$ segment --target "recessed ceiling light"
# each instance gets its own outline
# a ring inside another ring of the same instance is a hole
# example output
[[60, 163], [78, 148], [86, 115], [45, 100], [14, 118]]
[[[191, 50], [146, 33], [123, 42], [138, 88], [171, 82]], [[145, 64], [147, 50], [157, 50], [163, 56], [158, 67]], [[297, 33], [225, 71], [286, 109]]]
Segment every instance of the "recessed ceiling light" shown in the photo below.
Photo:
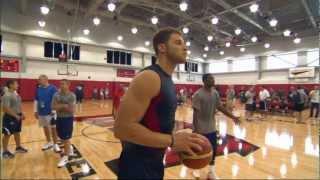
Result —
[[251, 39], [252, 42], [257, 42], [258, 38], [255, 36], [254, 35]]
[[207, 58], [207, 54], [203, 54], [203, 57], [206, 58]]
[[118, 41], [122, 41], [123, 40], [123, 36], [119, 35], [117, 38]]
[[207, 46], [205, 46], [204, 49], [204, 51], [209, 51], [209, 47]]
[[182, 1], [179, 5], [180, 10], [182, 11], [186, 11], [188, 8], [188, 3], [187, 5], [186, 1]]
[[214, 16], [216, 17], [214, 17], [211, 19], [211, 23], [215, 25], [219, 23], [219, 21], [218, 17]]
[[270, 43], [265, 43], [264, 46], [266, 49], [270, 48], [271, 44], [270, 46]]
[[136, 34], [138, 31], [139, 30], [135, 27], [131, 28], [131, 30], [132, 34]]
[[213, 39], [213, 36], [212, 35], [208, 35], [210, 36], [207, 36], [207, 39], [210, 43]]
[[149, 46], [150, 45], [150, 41], [145, 41], [145, 46]]
[[251, 5], [250, 4], [249, 10], [250, 8], [250, 12], [254, 13], [258, 11], [259, 7], [259, 5], [255, 3]]
[[224, 51], [220, 51], [219, 53], [220, 55], [224, 55]]
[[231, 43], [230, 42], [226, 42], [225, 46], [228, 47], [232, 46], [231, 45]]
[[84, 29], [83, 32], [84, 35], [89, 35], [90, 34], [90, 30], [88, 29]]
[[154, 24], [154, 25], [158, 23], [158, 18], [155, 16], [154, 15], [151, 19], [152, 24]]
[[291, 35], [291, 31], [288, 29], [286, 29], [283, 33], [283, 34], [285, 37], [289, 37]]
[[246, 48], [242, 47], [240, 49], [241, 52], [245, 52]]
[[93, 24], [97, 26], [99, 25], [101, 21], [100, 20], [98, 17], [94, 17], [93, 20]]
[[274, 18], [273, 18], [269, 21], [269, 25], [272, 27], [273, 27], [277, 26], [278, 22], [278, 20]]
[[296, 37], [293, 41], [295, 44], [299, 44], [301, 42], [301, 38]]
[[187, 45], [188, 47], [191, 46], [191, 42], [189, 41], [187, 41], [186, 43], [186, 47]]
[[38, 20], [38, 25], [43, 28], [44, 27], [46, 26], [46, 22], [42, 20], [40, 20], [39, 22]]
[[236, 30], [234, 31], [236, 35], [240, 35], [242, 31], [240, 28], [236, 28], [238, 29], [234, 29]]
[[47, 7], [49, 6], [43, 5], [40, 7], [41, 12], [43, 15], [47, 15], [50, 11], [51, 10]]
[[107, 6], [107, 7], [110, 12], [112, 12], [116, 9], [116, 5], [112, 2], [110, 2]]
[[189, 32], [189, 28], [188, 27], [184, 27], [182, 30], [184, 34], [187, 34]]

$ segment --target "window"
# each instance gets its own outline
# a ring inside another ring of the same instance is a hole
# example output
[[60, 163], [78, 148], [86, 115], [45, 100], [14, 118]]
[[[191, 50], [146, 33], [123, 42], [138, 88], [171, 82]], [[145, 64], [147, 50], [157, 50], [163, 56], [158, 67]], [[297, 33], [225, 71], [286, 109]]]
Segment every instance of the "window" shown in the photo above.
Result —
[[121, 65], [125, 65], [126, 63], [126, 54], [128, 54], [124, 52], [120, 52], [120, 63]]
[[308, 66], [319, 66], [319, 55], [320, 57], [319, 53], [319, 49], [313, 49], [315, 50], [311, 50], [307, 52], [307, 62]]
[[232, 68], [233, 72], [249, 71], [253, 71], [256, 70], [256, 62], [254, 58], [250, 59], [238, 60], [233, 60], [232, 63]]
[[119, 64], [120, 60], [120, 52], [118, 51], [114, 51], [114, 64]]
[[127, 65], [131, 65], [132, 63], [132, 59], [131, 61], [132, 55], [131, 53], [127, 53], [127, 59], [126, 63]]
[[132, 61], [131, 60], [132, 56], [131, 53], [124, 52], [120, 51], [107, 50], [107, 63], [110, 64], [116, 64], [127, 65], [131, 65]]
[[0, 35], [0, 54], [3, 50], [2, 41], [2, 35]]
[[113, 51], [107, 51], [107, 63], [113, 63]]
[[68, 46], [66, 43], [60, 42], [45, 41], [44, 44], [44, 57], [51, 58], [58, 58], [62, 51], [66, 54], [68, 54], [68, 58], [72, 60], [79, 60], [80, 58], [80, 46], [76, 45], [69, 45], [69, 52], [68, 50]]
[[286, 54], [272, 55], [267, 57], [267, 65], [266, 69], [276, 69], [289, 68], [296, 67], [297, 65], [297, 59], [298, 61], [297, 53], [289, 53], [291, 54]]
[[220, 62], [214, 62], [209, 64], [209, 72], [212, 73], [217, 73], [228, 72], [228, 62], [226, 61], [222, 61]]
[[44, 57], [53, 57], [53, 42], [47, 42], [49, 41], [45, 42], [44, 43]]
[[77, 46], [71, 45], [71, 49], [70, 47], [71, 51], [71, 56], [72, 54], [71, 59], [74, 60], [79, 60], [80, 58], [80, 46]]
[[185, 64], [185, 71], [188, 72], [198, 72], [198, 64], [197, 63], [187, 62]]

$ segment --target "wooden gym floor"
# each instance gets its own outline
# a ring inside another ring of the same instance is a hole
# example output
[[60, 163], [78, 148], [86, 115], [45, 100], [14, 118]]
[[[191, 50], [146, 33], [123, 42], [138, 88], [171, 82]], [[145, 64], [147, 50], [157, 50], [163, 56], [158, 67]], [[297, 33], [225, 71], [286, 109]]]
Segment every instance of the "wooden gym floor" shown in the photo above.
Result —
[[[246, 156], [241, 156], [237, 153], [229, 153], [224, 151], [224, 155], [216, 157], [216, 172], [218, 177], [222, 179], [238, 178], [243, 179], [251, 178], [258, 179], [294, 178], [301, 179], [319, 179], [319, 118], [317, 121], [304, 118], [304, 122], [300, 124], [295, 123], [293, 118], [288, 118], [272, 116], [268, 116], [265, 120], [244, 121], [239, 128], [235, 127], [230, 119], [218, 114], [217, 118], [220, 134], [228, 134], [244, 140], [259, 147], [256, 151], [250, 153]], [[41, 178], [48, 179], [69, 179], [82, 170], [79, 167], [57, 168], [57, 163], [59, 160], [60, 156], [51, 150], [45, 151], [41, 150], [42, 145], [46, 143], [44, 135], [33, 115], [33, 104], [30, 102], [23, 102], [23, 110], [26, 114], [27, 118], [23, 123], [23, 129], [21, 134], [22, 144], [30, 151], [26, 154], [18, 154], [12, 159], [2, 161], [4, 175], [0, 178], [11, 179]], [[85, 179], [112, 179], [116, 178], [115, 174], [105, 165], [105, 162], [118, 158], [121, 150], [121, 146], [113, 135], [112, 130], [95, 124], [99, 124], [99, 118], [97, 118], [95, 123], [89, 123], [84, 121], [75, 123], [72, 143], [81, 155], [80, 159], [85, 160], [94, 170], [93, 174], [82, 178]], [[89, 100], [84, 102], [81, 112], [77, 111], [77, 116], [85, 116], [105, 114], [111, 114], [112, 108], [112, 101], [93, 101]], [[181, 165], [170, 167], [165, 169], [165, 178], [175, 179], [180, 178], [193, 178], [191, 170], [183, 171]], [[192, 122], [192, 110], [189, 105], [183, 105], [178, 108], [176, 115], [177, 121]], [[11, 136], [9, 149], [14, 151], [15, 145]], [[237, 113], [244, 114], [242, 108], [238, 106]], [[206, 169], [201, 172], [201, 177], [205, 179]], [[306, 118], [309, 112], [305, 111], [304, 116]]]

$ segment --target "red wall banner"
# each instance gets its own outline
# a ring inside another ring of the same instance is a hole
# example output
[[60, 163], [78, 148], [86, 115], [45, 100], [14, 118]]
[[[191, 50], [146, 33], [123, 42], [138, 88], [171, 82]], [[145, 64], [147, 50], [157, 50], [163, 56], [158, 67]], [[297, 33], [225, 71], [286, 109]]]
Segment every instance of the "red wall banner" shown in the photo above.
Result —
[[135, 76], [135, 70], [127, 69], [117, 69], [117, 77], [127, 77], [131, 78]]
[[0, 71], [7, 72], [18, 72], [20, 71], [19, 66], [19, 60], [15, 59], [7, 58], [0, 57]]

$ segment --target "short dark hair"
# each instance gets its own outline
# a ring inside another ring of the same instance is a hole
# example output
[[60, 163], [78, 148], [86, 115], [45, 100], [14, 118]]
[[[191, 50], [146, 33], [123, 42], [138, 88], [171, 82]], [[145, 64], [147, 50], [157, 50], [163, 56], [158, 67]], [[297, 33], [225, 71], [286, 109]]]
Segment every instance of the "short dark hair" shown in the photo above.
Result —
[[158, 53], [158, 45], [163, 43], [167, 43], [169, 39], [172, 34], [177, 34], [181, 35], [181, 33], [177, 30], [171, 27], [166, 27], [168, 28], [164, 28], [160, 30], [154, 35], [153, 40], [153, 47], [156, 55], [158, 55], [159, 51]]
[[212, 76], [212, 74], [208, 73], [204, 74], [202, 76], [202, 81], [204, 82], [209, 78], [207, 77]]
[[6, 80], [6, 85], [9, 89], [10, 87], [10, 86], [16, 82], [18, 81], [13, 79], [12, 79], [7, 81]]

